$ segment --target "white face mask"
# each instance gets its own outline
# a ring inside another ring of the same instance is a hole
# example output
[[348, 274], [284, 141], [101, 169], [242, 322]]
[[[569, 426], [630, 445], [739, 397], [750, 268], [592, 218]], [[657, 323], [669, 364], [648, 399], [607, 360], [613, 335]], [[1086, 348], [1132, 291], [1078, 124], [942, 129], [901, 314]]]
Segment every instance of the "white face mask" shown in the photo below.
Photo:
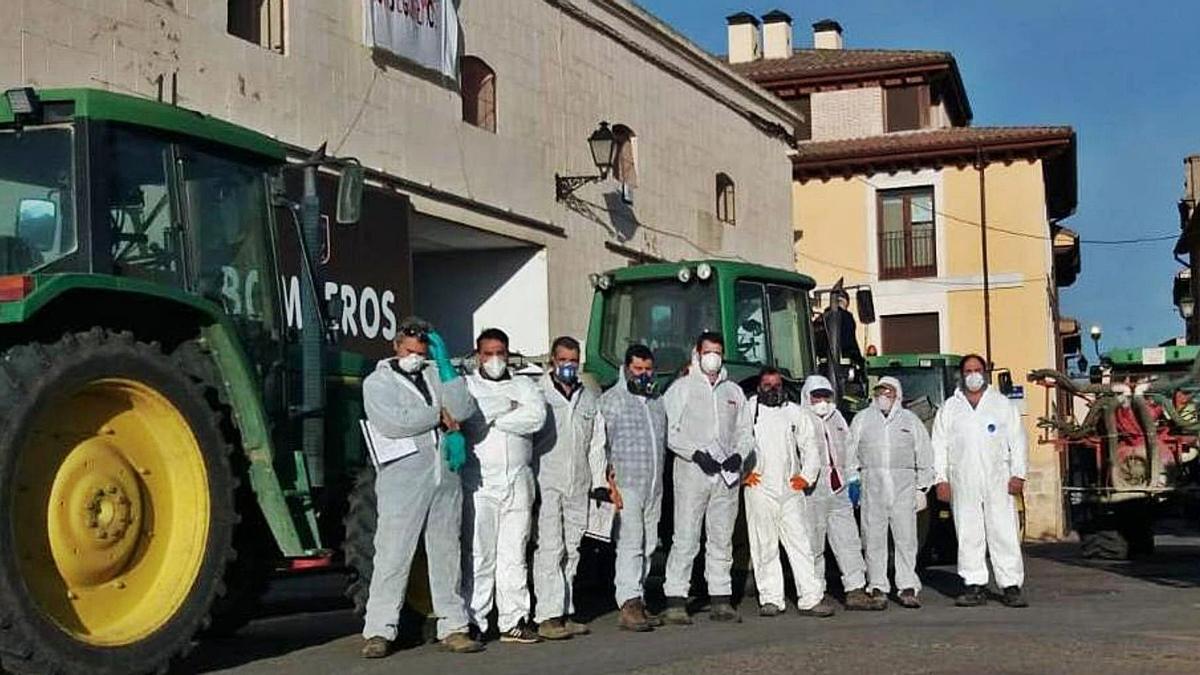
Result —
[[399, 357], [397, 361], [399, 368], [406, 373], [414, 373], [422, 369], [425, 364], [425, 358], [418, 354], [410, 353], [402, 357]]
[[876, 405], [882, 413], [889, 413], [892, 408], [895, 400], [886, 396], [876, 396], [874, 400]]
[[821, 417], [825, 417], [832, 413], [834, 409], [833, 403], [827, 400], [814, 402], [812, 405], [813, 411]]
[[715, 374], [719, 372], [723, 364], [723, 358], [721, 354], [716, 352], [707, 352], [701, 355], [700, 364], [702, 370], [708, 374]]
[[974, 372], [967, 374], [964, 380], [966, 387], [970, 392], [978, 392], [983, 388], [986, 382], [984, 375], [978, 372]]
[[494, 355], [486, 360], [482, 365], [482, 370], [487, 377], [494, 380], [499, 379], [504, 375], [507, 369], [507, 360], [502, 357]]

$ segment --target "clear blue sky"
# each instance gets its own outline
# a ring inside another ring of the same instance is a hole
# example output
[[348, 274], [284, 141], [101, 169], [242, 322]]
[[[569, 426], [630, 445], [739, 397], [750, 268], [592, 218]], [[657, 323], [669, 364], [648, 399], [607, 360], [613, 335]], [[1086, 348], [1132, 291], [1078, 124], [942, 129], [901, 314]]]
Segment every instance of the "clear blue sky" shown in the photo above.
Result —
[[[744, 10], [759, 16], [776, 7], [793, 16], [796, 47], [811, 46], [811, 22], [829, 17], [842, 23], [847, 48], [891, 48], [947, 50], [955, 54], [973, 108], [975, 125], [1071, 124], [1078, 134], [1079, 204], [1076, 214], [1064, 222], [1086, 239], [1124, 239], [1178, 232], [1177, 202], [1183, 192], [1183, 157], [1200, 152], [1200, 2], [1192, 0], [1142, 0], [1138, 2], [1066, 0], [936, 0], [809, 0], [803, 1], [637, 0], [643, 6], [709, 51], [726, 52], [725, 16]], [[1171, 282], [1178, 267], [1172, 256], [1173, 241], [1120, 247], [1084, 245], [1081, 277], [1064, 295], [1064, 314], [1105, 327], [1104, 347], [1155, 343], [1183, 333], [1182, 321], [1171, 303]]]

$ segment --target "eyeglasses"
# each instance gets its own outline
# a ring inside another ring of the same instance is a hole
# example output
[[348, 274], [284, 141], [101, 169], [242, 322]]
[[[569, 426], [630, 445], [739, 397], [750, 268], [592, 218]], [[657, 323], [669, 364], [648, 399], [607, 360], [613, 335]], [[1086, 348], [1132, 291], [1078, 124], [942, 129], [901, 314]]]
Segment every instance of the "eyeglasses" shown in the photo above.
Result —
[[400, 334], [409, 337], [426, 338], [429, 332], [428, 330], [420, 326], [412, 325], [400, 327]]

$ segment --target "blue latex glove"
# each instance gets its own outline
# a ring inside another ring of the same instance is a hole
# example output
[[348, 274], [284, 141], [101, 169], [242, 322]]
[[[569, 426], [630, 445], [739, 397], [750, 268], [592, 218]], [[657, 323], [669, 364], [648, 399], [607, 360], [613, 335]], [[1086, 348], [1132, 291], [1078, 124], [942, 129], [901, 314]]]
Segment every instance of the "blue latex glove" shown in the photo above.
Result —
[[428, 335], [430, 351], [430, 355], [435, 361], [437, 365], [439, 377], [442, 382], [448, 382], [459, 377], [458, 371], [452, 364], [450, 360], [449, 353], [444, 341], [436, 331], [430, 331]]
[[449, 467], [452, 472], [458, 472], [466, 462], [467, 454], [466, 443], [465, 438], [460, 431], [455, 430], [444, 433], [441, 440], [442, 451]]
[[858, 507], [861, 496], [861, 483], [860, 479], [851, 480], [847, 485], [847, 491], [849, 499], [854, 507]]

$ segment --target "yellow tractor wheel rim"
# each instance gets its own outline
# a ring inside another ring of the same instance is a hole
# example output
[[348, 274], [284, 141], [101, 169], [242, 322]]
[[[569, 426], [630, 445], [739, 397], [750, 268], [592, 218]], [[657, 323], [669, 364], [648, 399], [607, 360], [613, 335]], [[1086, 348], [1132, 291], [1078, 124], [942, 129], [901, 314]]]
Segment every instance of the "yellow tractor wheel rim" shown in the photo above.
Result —
[[71, 637], [93, 646], [112, 647], [129, 645], [147, 638], [176, 616], [194, 586], [204, 559], [210, 514], [208, 475], [198, 441], [181, 412], [159, 392], [144, 383], [123, 379], [107, 379], [94, 381], [44, 407], [29, 429], [19, 455], [12, 523], [23, 579], [37, 606]]

